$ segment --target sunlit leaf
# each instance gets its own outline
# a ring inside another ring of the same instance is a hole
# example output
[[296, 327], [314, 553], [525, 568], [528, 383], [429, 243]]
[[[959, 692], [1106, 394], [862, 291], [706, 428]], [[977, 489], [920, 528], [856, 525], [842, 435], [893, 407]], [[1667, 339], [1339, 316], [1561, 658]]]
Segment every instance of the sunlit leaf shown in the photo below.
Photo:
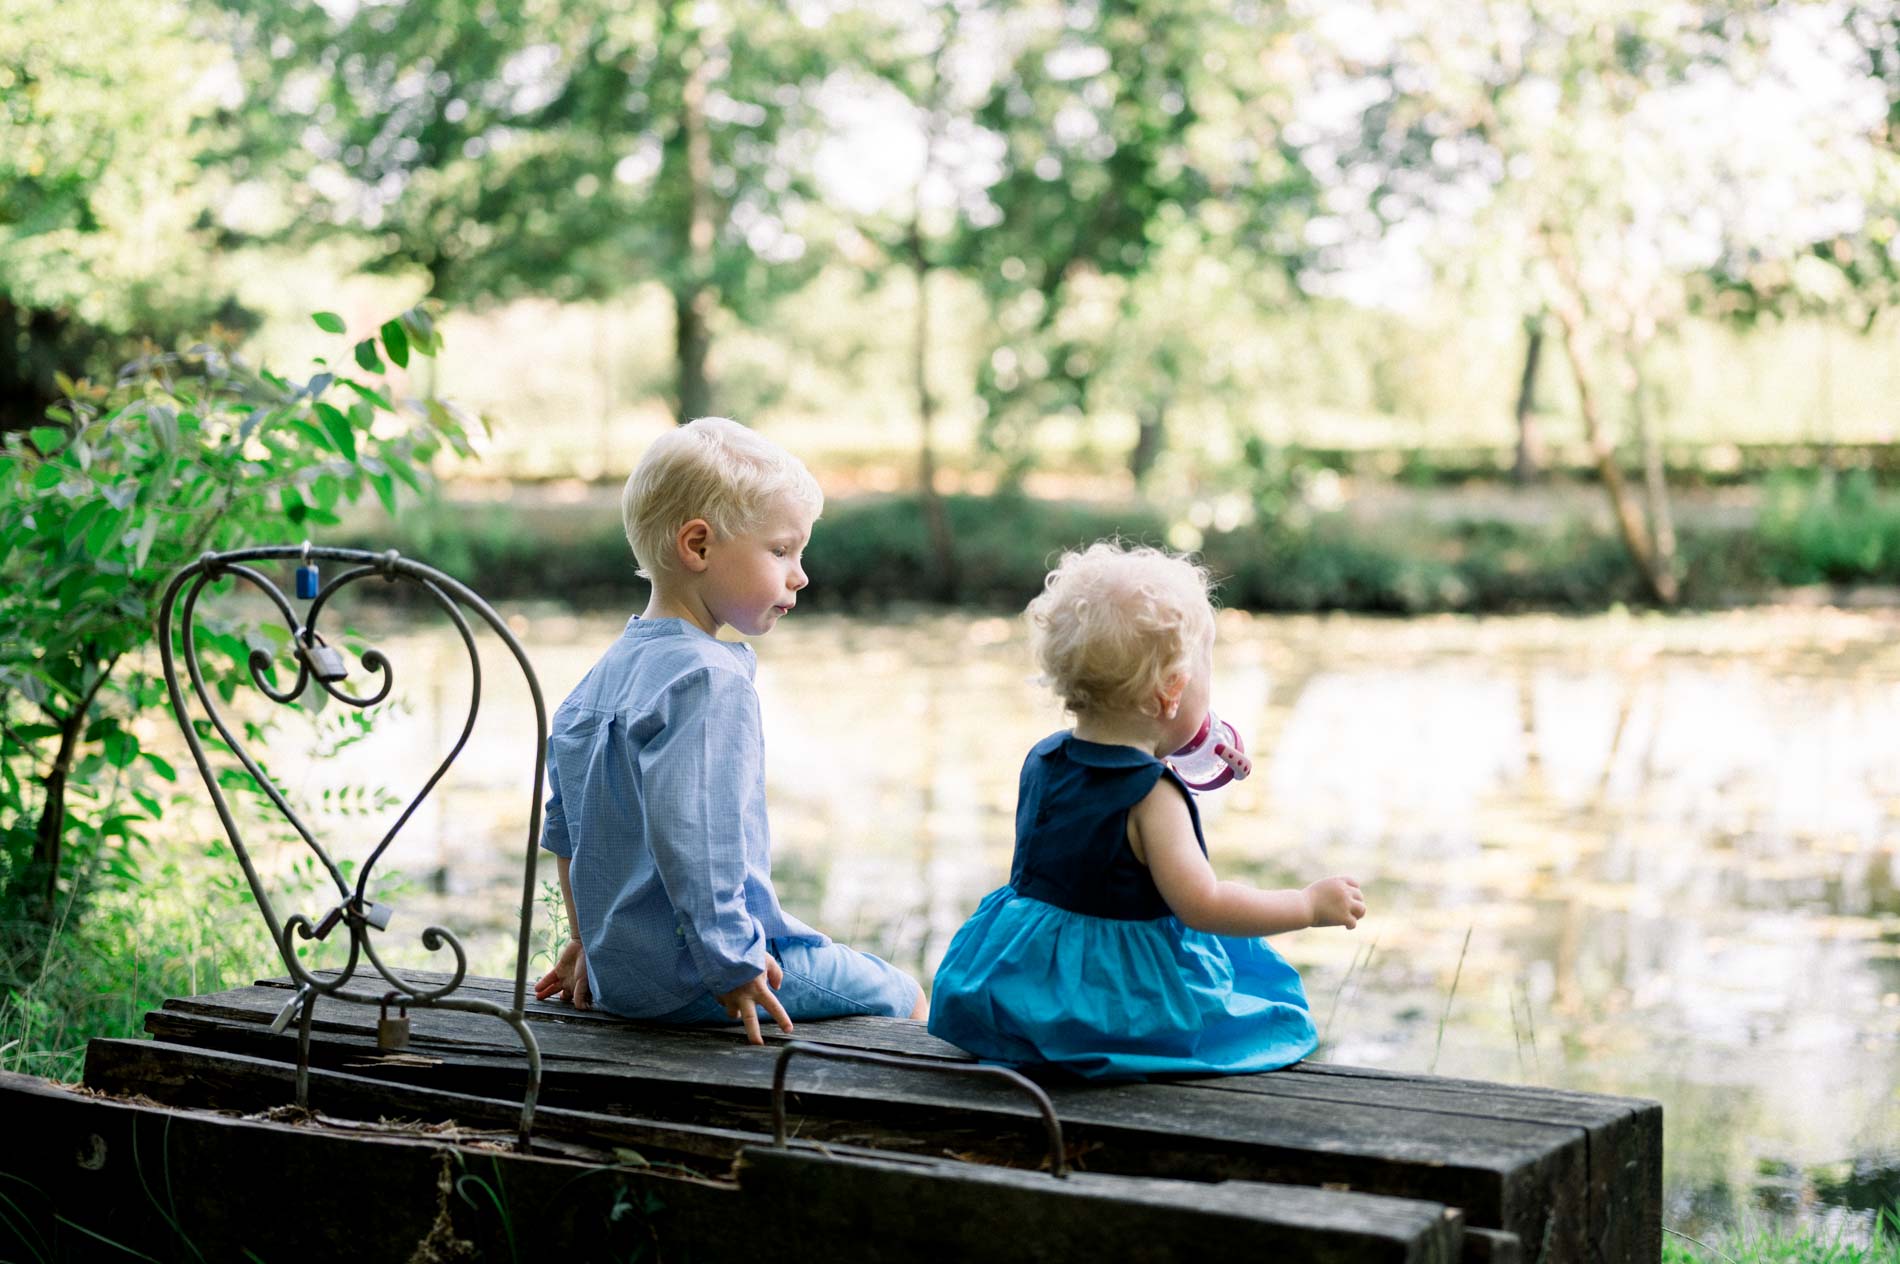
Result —
[[392, 477], [386, 473], [370, 475], [370, 481], [386, 511], [393, 517], [397, 514], [397, 501]]
[[127, 517], [122, 511], [108, 508], [100, 515], [86, 535], [85, 544], [86, 550], [96, 558], [104, 555], [117, 536]]
[[129, 733], [120, 731], [108, 734], [104, 739], [103, 747], [107, 760], [113, 767], [123, 768], [130, 764], [141, 752], [141, 747], [137, 738]]
[[291, 429], [309, 439], [322, 450], [335, 451], [336, 447], [328, 433], [322, 428], [298, 417], [290, 422]]
[[392, 413], [396, 411], [394, 406], [388, 398], [382, 393], [351, 379], [344, 379], [345, 384], [357, 393], [363, 400], [384, 411]]
[[332, 445], [345, 459], [354, 461], [356, 457], [355, 435], [351, 424], [341, 411], [327, 403], [319, 402], [313, 407], [332, 441]]
[[391, 320], [382, 325], [380, 331], [384, 347], [390, 359], [400, 368], [406, 368], [409, 361], [409, 338], [403, 326], [398, 320]]

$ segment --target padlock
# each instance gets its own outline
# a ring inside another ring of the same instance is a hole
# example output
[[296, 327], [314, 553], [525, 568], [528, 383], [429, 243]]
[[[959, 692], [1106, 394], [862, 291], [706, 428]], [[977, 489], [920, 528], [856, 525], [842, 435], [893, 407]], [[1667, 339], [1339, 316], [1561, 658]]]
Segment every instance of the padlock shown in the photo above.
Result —
[[318, 594], [320, 587], [319, 569], [314, 563], [306, 563], [296, 568], [295, 575], [295, 590], [297, 598], [305, 600], [314, 599]]
[[388, 1015], [389, 1005], [397, 999], [395, 993], [391, 992], [382, 997], [377, 1028], [377, 1040], [379, 1049], [388, 1052], [402, 1051], [409, 1045], [411, 1023], [406, 1011], [406, 1004], [399, 1004], [399, 1015], [393, 1018]]
[[299, 652], [318, 680], [330, 682], [342, 680], [348, 676], [348, 670], [344, 657], [340, 651], [326, 644], [314, 644], [299, 640], [298, 645]]
[[328, 911], [316, 925], [311, 933], [310, 937], [319, 940], [324, 939], [342, 919], [345, 909], [345, 904], [339, 904]]

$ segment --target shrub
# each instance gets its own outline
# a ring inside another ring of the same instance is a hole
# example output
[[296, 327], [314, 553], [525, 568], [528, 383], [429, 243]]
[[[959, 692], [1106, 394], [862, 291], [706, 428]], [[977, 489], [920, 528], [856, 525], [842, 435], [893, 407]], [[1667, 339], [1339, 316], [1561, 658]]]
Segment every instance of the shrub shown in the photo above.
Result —
[[[143, 841], [159, 829], [176, 772], [140, 742], [140, 716], [165, 705], [165, 688], [147, 657], [157, 600], [173, 573], [204, 550], [295, 539], [311, 523], [335, 523], [337, 508], [370, 492], [393, 507], [398, 484], [422, 488], [428, 461], [445, 446], [469, 453], [465, 423], [434, 399], [397, 405], [369, 375], [438, 347], [430, 316], [414, 309], [353, 346], [359, 378], [320, 361], [303, 382], [248, 368], [209, 347], [137, 360], [108, 387], [61, 381], [67, 400], [47, 413], [48, 425], [5, 436], [0, 458], [0, 772], [0, 958], [6, 991], [0, 1003], [0, 1032], [19, 1029], [30, 1010], [48, 1003], [35, 989], [47, 977], [56, 926], [83, 940], [88, 900], [112, 907], [111, 893], [137, 891], [145, 878]], [[242, 666], [262, 633], [240, 624], [206, 619], [198, 640], [211, 682], [228, 699], [248, 674]], [[324, 312], [317, 324], [340, 334], [342, 320]]]

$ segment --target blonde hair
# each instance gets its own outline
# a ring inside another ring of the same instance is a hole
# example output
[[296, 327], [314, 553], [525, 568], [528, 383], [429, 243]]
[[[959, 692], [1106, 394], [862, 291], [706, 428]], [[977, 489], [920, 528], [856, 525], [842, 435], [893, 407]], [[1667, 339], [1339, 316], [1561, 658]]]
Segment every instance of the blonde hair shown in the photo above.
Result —
[[622, 499], [623, 528], [643, 578], [675, 572], [674, 541], [679, 528], [696, 518], [704, 518], [718, 537], [727, 538], [759, 527], [779, 497], [789, 498], [816, 519], [823, 507], [823, 493], [806, 467], [787, 451], [733, 420], [706, 416], [669, 431], [651, 444], [625, 484]]
[[1186, 558], [1149, 547], [1126, 547], [1116, 540], [1065, 553], [1027, 609], [1032, 650], [1045, 678], [1071, 712], [1124, 711], [1156, 712], [1155, 694], [1170, 676], [1185, 670], [1211, 639], [1214, 625], [1207, 570]]

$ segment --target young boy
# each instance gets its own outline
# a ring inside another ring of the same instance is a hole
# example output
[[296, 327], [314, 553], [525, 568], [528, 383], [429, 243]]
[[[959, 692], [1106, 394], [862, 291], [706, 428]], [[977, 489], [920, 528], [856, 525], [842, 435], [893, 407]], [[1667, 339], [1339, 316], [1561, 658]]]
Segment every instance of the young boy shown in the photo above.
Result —
[[761, 1043], [760, 1008], [788, 1034], [795, 1019], [864, 1014], [925, 1017], [927, 1008], [918, 982], [879, 958], [838, 945], [781, 910], [771, 882], [761, 729], [751, 647], [715, 638], [722, 625], [748, 636], [764, 636], [793, 606], [808, 581], [800, 560], [823, 500], [811, 473], [789, 453], [729, 419], [702, 418], [664, 435], [651, 446], [625, 485], [622, 521], [641, 574], [652, 583], [650, 602], [558, 709], [552, 725], [544, 848], [555, 854], [573, 937], [534, 992], [629, 1016], [683, 1024], [741, 1020], [751, 1043]]

